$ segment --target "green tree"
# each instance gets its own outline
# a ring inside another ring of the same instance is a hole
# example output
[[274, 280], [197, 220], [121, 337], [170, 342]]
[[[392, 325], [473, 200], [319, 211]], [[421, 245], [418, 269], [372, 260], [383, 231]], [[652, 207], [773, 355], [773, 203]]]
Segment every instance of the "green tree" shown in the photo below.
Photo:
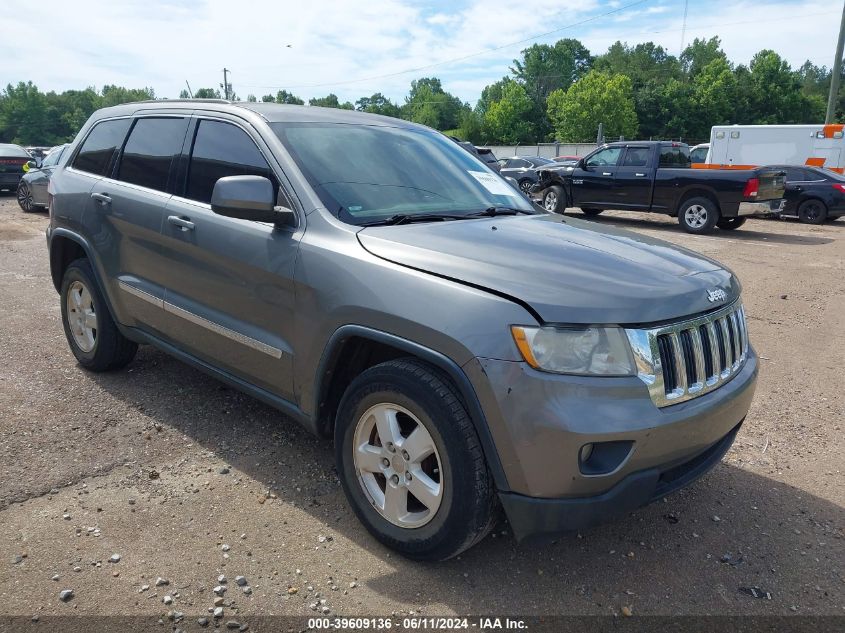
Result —
[[475, 111], [468, 108], [461, 112], [459, 116], [459, 123], [456, 131], [459, 138], [475, 144], [487, 143], [488, 141], [483, 132], [483, 121], [482, 116]]
[[399, 118], [401, 115], [400, 107], [389, 99], [379, 92], [369, 97], [363, 97], [357, 100], [355, 105], [357, 110], [366, 112]]
[[155, 99], [155, 94], [153, 88], [129, 89], [113, 85], [107, 85], [102, 88], [101, 95], [102, 97], [100, 107], [105, 107], [138, 101], [151, 100]]
[[[276, 95], [275, 99], [270, 95], [266, 95], [270, 97], [269, 101], [275, 101], [276, 103], [298, 105], [304, 105], [304, 101], [300, 98], [286, 90], [279, 90]], [[266, 101], [266, 96], [261, 99]], [[335, 96], [335, 102], [337, 102], [337, 98]], [[337, 106], [328, 106], [331, 107], [339, 107]]]
[[818, 96], [808, 96], [802, 93], [800, 76], [790, 68], [789, 64], [772, 50], [762, 50], [753, 57], [749, 66], [748, 72], [741, 72], [738, 76], [738, 84], [745, 102], [745, 118], [748, 123], [761, 124], [784, 124], [813, 123], [823, 120], [826, 101]]
[[459, 126], [461, 112], [469, 109], [468, 105], [462, 103], [460, 99], [444, 91], [439, 78], [423, 78], [411, 81], [411, 89], [402, 108], [402, 117], [409, 120], [440, 130], [453, 130]]
[[352, 110], [354, 110], [354, 105], [350, 102], [340, 103], [338, 98], [335, 94], [331, 93], [325, 97], [309, 99], [309, 105], [314, 106]]
[[723, 125], [737, 122], [735, 118], [738, 98], [736, 77], [727, 60], [718, 56], [700, 70], [693, 79], [688, 108], [690, 113], [685, 129], [685, 135], [694, 139], [705, 139], [710, 137], [710, 128], [714, 125]]
[[577, 39], [561, 39], [553, 45], [543, 44], [535, 44], [522, 51], [522, 59], [513, 61], [511, 71], [516, 79], [523, 84], [527, 93], [535, 102], [544, 104], [549, 94], [558, 89], [567, 89], [589, 70], [592, 60], [589, 50]]
[[44, 94], [31, 82], [20, 82], [15, 86], [8, 84], [2, 95], [0, 102], [0, 141], [27, 144], [47, 137], [48, 124], [47, 119], [47, 101]]
[[726, 55], [721, 48], [721, 43], [719, 38], [715, 36], [706, 40], [702, 38], [695, 38], [692, 43], [687, 46], [681, 54], [680, 59], [683, 69], [687, 76], [691, 78], [695, 76], [705, 68], [709, 64], [716, 59], [720, 59], [727, 61]]
[[488, 107], [483, 119], [483, 134], [491, 142], [511, 144], [532, 140], [535, 132], [530, 117], [533, 107], [533, 103], [526, 91], [521, 85], [515, 82], [509, 82], [502, 90], [501, 99], [493, 102]]
[[629, 138], [637, 136], [638, 122], [633, 100], [631, 79], [624, 75], [611, 75], [598, 71], [591, 71], [567, 90], [556, 90], [548, 96], [548, 116], [554, 127], [556, 138], [569, 142], [589, 142], [595, 139], [599, 123], [603, 123], [605, 136], [609, 138], [624, 136]]
[[219, 99], [223, 97], [220, 90], [212, 88], [200, 88], [194, 92], [194, 98], [201, 99]]

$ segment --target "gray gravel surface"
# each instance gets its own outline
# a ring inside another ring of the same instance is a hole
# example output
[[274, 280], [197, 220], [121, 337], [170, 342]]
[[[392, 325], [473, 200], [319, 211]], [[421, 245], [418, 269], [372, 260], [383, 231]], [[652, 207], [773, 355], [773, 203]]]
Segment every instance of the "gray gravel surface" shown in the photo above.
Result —
[[[713, 256], [732, 267], [741, 277], [752, 340], [763, 360], [761, 378], [749, 417], [725, 462], [692, 487], [608, 525], [543, 544], [515, 544], [505, 526], [460, 558], [440, 564], [418, 564], [399, 558], [370, 538], [351, 512], [338, 485], [330, 444], [312, 437], [272, 409], [146, 346], [122, 372], [96, 375], [80, 370], [69, 352], [60, 323], [58, 298], [49, 278], [44, 213], [22, 214], [11, 196], [0, 199], [0, 464], [0, 614], [183, 614], [194, 621], [221, 613], [220, 624], [252, 615], [287, 614], [495, 613], [502, 614], [845, 614], [845, 496], [842, 371], [845, 366], [845, 220], [815, 228], [788, 221], [752, 220], [738, 231], [702, 237], [684, 235], [670, 218], [608, 213], [597, 221], [669, 240]], [[64, 602], [58, 592], [72, 588], [73, 598]], [[762, 588], [772, 599], [753, 597]]]

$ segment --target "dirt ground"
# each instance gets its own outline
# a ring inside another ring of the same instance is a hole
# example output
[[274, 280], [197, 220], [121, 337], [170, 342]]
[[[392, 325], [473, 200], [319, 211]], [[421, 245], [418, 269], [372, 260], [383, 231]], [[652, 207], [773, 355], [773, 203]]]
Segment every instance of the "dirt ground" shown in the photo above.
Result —
[[[418, 564], [398, 557], [371, 539], [348, 508], [336, 477], [330, 444], [312, 437], [272, 409], [146, 346], [126, 370], [98, 376], [79, 369], [68, 349], [61, 326], [58, 297], [50, 281], [44, 234], [46, 213], [22, 214], [12, 196], [0, 201], [0, 381], [0, 614], [28, 616], [55, 614], [159, 614], [178, 609], [188, 620], [210, 615], [220, 574], [228, 576], [223, 618], [281, 614], [309, 617], [325, 607], [333, 614], [622, 614], [690, 614], [845, 615], [845, 462], [843, 372], [845, 365], [845, 219], [819, 227], [778, 220], [753, 220], [740, 230], [698, 237], [682, 233], [674, 220], [660, 216], [608, 213], [597, 220], [696, 249], [729, 265], [742, 280], [751, 339], [761, 358], [761, 377], [749, 416], [725, 462], [693, 486], [611, 524], [543, 544], [516, 545], [505, 526], [460, 558], [439, 564]], [[68, 603], [58, 598], [65, 588], [75, 593]], [[252, 593], [234, 583], [243, 575]], [[741, 589], [762, 588], [763, 599]]]

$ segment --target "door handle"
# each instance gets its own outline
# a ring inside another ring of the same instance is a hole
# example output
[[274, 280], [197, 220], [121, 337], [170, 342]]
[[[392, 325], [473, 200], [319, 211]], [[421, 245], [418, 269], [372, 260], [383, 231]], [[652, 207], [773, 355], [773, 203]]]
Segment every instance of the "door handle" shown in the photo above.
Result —
[[91, 198], [95, 200], [104, 206], [111, 204], [111, 197], [104, 193], [95, 193], [90, 194]]
[[647, 174], [643, 173], [635, 173], [635, 176], [638, 177], [643, 177]]
[[610, 176], [613, 174], [610, 172], [602, 172], [602, 175], [605, 176]]
[[187, 219], [181, 218], [177, 216], [168, 216], [167, 220], [169, 224], [179, 227], [182, 231], [194, 230], [195, 224], [191, 222]]

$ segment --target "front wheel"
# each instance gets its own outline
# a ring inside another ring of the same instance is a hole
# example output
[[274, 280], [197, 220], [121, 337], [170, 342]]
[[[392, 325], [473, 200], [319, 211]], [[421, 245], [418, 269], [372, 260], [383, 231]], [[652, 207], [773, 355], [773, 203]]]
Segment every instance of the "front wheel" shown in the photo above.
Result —
[[803, 223], [814, 224], [821, 224], [826, 221], [828, 212], [826, 205], [820, 200], [812, 199], [804, 201], [799, 207], [798, 210], [799, 221]]
[[17, 198], [20, 208], [27, 213], [34, 211], [34, 205], [32, 193], [28, 185], [23, 181], [21, 181], [18, 186], [17, 191]]
[[534, 184], [530, 179], [523, 179], [518, 182], [519, 189], [527, 196], [530, 196], [530, 191]]
[[732, 217], [730, 218], [721, 218], [717, 221], [716, 225], [719, 229], [726, 230], [734, 230], [740, 228], [746, 222], [747, 218], [743, 217]]
[[359, 519], [376, 539], [407, 557], [418, 560], [444, 560], [455, 556], [482, 539], [492, 526], [495, 504], [494, 492], [480, 444], [466, 410], [453, 387], [437, 370], [415, 359], [399, 359], [375, 366], [361, 373], [347, 389], [340, 404], [335, 430], [335, 447], [337, 467], [346, 496]]
[[695, 197], [684, 201], [680, 206], [678, 212], [678, 220], [680, 225], [686, 232], [694, 234], [701, 234], [710, 233], [714, 228], [719, 220], [719, 211], [717, 207], [710, 199], [702, 197]]
[[562, 187], [558, 185], [553, 185], [544, 191], [542, 200], [544, 209], [549, 212], [562, 214], [565, 212], [566, 206], [565, 193]]

